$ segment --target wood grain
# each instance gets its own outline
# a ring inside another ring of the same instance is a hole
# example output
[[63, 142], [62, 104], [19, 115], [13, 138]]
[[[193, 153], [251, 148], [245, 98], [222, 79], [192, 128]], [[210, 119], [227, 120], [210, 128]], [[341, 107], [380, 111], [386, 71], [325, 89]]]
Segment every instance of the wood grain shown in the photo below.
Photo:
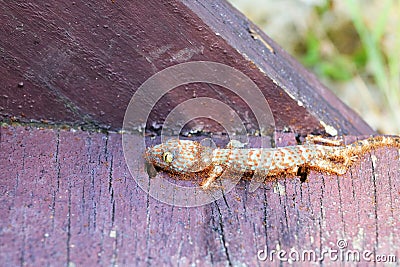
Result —
[[[336, 249], [338, 240], [345, 240], [349, 246], [343, 251], [353, 250], [362, 251], [369, 250], [378, 255], [399, 255], [400, 222], [398, 205], [400, 198], [399, 178], [400, 174], [399, 150], [393, 149], [380, 149], [362, 157], [344, 177], [330, 176], [319, 173], [311, 173], [307, 182], [301, 183], [299, 178], [283, 178], [276, 183], [268, 183], [252, 193], [247, 190], [247, 182], [241, 182], [223, 198], [213, 203], [195, 208], [181, 208], [165, 204], [147, 195], [136, 183], [132, 177], [146, 174], [128, 172], [122, 150], [121, 135], [33, 128], [20, 126], [3, 126], [1, 130], [0, 229], [0, 260], [3, 266], [53, 266], [66, 265], [85, 266], [168, 265], [181, 266], [238, 265], [263, 266], [269, 264], [280, 265], [276, 255], [272, 262], [257, 259], [257, 252], [263, 249], [273, 250], [298, 251], [312, 250], [319, 255], [323, 250]], [[281, 146], [294, 141], [293, 135], [287, 134], [281, 139]], [[336, 265], [340, 262], [325, 258], [323, 265]]]

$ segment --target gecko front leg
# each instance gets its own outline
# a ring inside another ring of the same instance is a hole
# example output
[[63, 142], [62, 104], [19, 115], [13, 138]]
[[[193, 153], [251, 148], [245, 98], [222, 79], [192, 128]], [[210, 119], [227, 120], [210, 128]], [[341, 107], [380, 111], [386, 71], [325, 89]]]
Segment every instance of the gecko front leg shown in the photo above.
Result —
[[208, 177], [204, 179], [203, 180], [200, 184], [200, 185], [202, 188], [203, 189], [209, 189], [209, 188], [216, 179], [221, 176], [224, 170], [220, 165], [214, 165], [211, 169], [209, 173], [208, 172]]
[[210, 170], [207, 174], [207, 178], [203, 179], [203, 181], [201, 181], [200, 186], [204, 189], [209, 189], [212, 185], [212, 184], [217, 178], [221, 176], [224, 171], [224, 169], [220, 164], [224, 162], [227, 163], [229, 160], [229, 155], [231, 155], [235, 149], [241, 149], [243, 148], [247, 145], [237, 140], [230, 140], [226, 148], [229, 152], [225, 154], [220, 152], [220, 153], [217, 152], [214, 154], [213, 163], [214, 164]]

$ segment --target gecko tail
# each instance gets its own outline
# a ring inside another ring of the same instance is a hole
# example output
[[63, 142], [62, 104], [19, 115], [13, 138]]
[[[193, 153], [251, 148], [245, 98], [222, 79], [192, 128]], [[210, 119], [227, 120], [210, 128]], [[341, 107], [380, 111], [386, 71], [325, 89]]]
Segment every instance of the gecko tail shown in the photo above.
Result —
[[400, 148], [400, 136], [375, 136], [364, 140], [360, 140], [353, 143], [348, 146], [352, 151], [355, 155], [356, 155], [368, 152], [383, 147], [391, 147]]

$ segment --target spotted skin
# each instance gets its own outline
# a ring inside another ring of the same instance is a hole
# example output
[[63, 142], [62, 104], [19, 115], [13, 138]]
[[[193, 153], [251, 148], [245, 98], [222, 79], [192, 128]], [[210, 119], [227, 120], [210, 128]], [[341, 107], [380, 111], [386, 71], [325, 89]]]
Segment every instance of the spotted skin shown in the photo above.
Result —
[[[195, 141], [171, 139], [164, 143], [147, 149], [145, 155], [146, 160], [155, 165], [167, 171], [181, 175], [186, 175], [200, 172], [204, 172], [205, 177], [201, 183], [203, 189], [209, 188], [217, 178], [221, 176], [224, 171], [236, 172], [237, 173], [252, 172], [258, 175], [268, 177], [272, 177], [280, 175], [296, 175], [301, 171], [315, 170], [339, 175], [343, 175], [359, 156], [372, 150], [381, 147], [395, 147], [400, 148], [400, 137], [377, 136], [355, 142], [346, 146], [337, 141], [333, 141], [320, 138], [312, 137], [305, 145], [290, 146], [278, 148], [242, 148], [243, 144], [237, 142], [231, 143], [225, 149], [214, 149], [210, 147], [201, 145], [200, 143]], [[319, 142], [323, 144], [314, 143]]]

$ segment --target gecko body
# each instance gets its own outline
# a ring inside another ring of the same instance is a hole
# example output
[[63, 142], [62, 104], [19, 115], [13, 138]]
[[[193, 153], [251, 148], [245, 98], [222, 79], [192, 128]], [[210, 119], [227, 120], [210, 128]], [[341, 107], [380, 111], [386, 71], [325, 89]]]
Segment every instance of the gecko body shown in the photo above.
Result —
[[[237, 173], [252, 172], [258, 175], [269, 177], [280, 175], [297, 175], [300, 170], [305, 171], [313, 170], [335, 174], [339, 175], [343, 175], [357, 158], [361, 155], [379, 147], [396, 147], [400, 148], [400, 137], [392, 137], [378, 136], [355, 142], [349, 145], [343, 145], [334, 141], [324, 139], [312, 138], [310, 142], [302, 145], [273, 148], [243, 148], [243, 144], [236, 141], [228, 144], [227, 148], [213, 148], [201, 145], [199, 142], [186, 140], [171, 139], [164, 143], [147, 149], [145, 156], [148, 161], [157, 166], [167, 171], [180, 175], [203, 172], [205, 177], [201, 183], [203, 189], [209, 188], [216, 179], [221, 176], [224, 171]], [[324, 144], [316, 144], [315, 141], [318, 141]]]

